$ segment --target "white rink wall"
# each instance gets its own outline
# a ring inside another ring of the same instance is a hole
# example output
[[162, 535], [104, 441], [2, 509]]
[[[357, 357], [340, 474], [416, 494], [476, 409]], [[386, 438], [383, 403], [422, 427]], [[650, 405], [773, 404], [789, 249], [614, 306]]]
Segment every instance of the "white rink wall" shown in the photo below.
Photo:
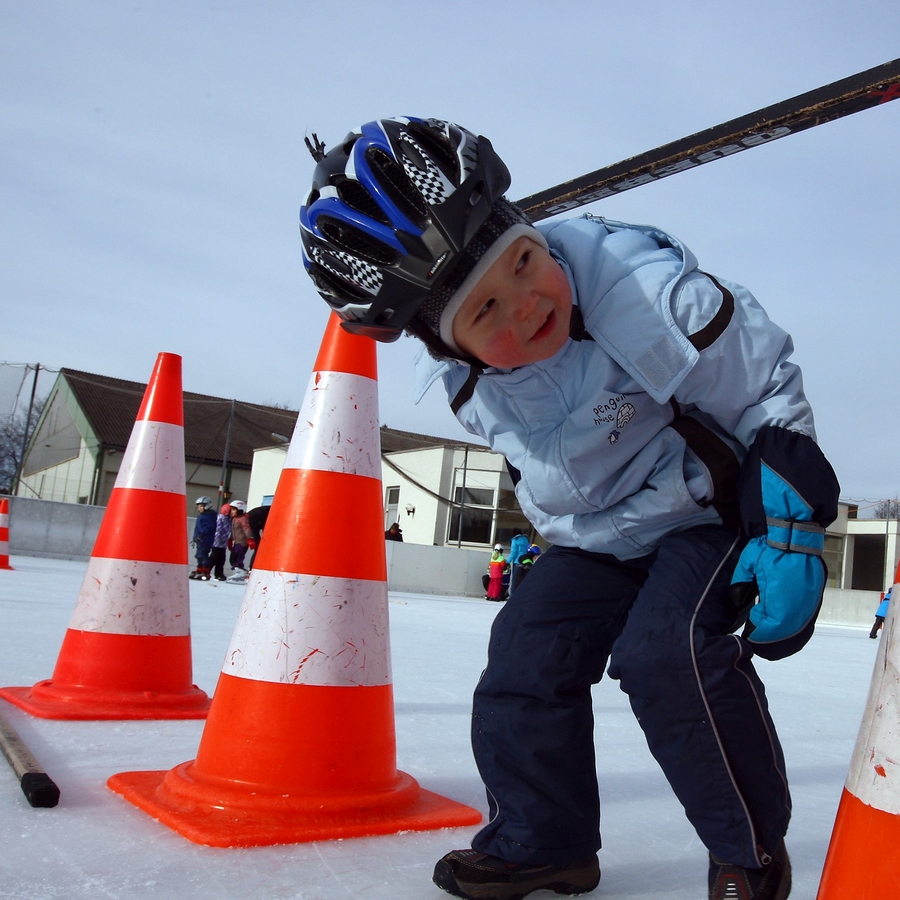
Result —
[[[106, 508], [17, 497], [10, 497], [10, 553], [49, 558], [88, 560]], [[411, 543], [387, 542], [388, 585], [390, 590], [447, 596], [479, 597], [483, 595], [482, 575], [487, 573], [490, 551], [429, 546]], [[871, 626], [880, 598], [879, 592], [827, 588], [819, 621], [824, 624]], [[194, 519], [188, 517], [188, 540], [193, 533]], [[189, 549], [189, 563], [194, 561], [193, 549]]]

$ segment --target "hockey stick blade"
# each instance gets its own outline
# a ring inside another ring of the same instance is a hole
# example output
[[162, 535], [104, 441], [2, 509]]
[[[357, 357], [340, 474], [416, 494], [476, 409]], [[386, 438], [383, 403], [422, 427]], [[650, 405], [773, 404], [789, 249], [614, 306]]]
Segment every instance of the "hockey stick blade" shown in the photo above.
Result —
[[739, 152], [890, 101], [900, 97], [900, 58], [656, 148], [521, 199], [517, 203], [534, 222]]
[[32, 807], [51, 808], [57, 806], [60, 796], [59, 788], [41, 768], [16, 731], [4, 716], [0, 715], [0, 748], [19, 779], [22, 790]]

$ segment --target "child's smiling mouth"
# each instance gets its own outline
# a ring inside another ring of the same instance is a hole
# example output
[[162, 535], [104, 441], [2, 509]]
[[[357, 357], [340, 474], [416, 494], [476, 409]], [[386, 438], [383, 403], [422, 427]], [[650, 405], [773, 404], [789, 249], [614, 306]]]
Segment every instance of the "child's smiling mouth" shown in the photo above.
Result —
[[530, 340], [540, 340], [545, 337], [553, 331], [555, 327], [556, 317], [556, 312], [552, 309], [543, 323], [532, 336]]

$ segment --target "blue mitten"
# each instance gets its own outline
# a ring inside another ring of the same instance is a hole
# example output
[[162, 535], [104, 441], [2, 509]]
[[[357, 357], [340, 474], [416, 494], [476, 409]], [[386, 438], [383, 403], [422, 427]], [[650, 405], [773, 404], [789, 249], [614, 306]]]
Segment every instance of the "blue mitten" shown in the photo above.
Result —
[[827, 572], [822, 556], [826, 526], [836, 518], [839, 487], [835, 474], [819, 448], [809, 436], [770, 425], [759, 432], [742, 467], [739, 490], [742, 519], [750, 540], [740, 557], [732, 579], [733, 586], [759, 596], [759, 601], [750, 608], [743, 635], [753, 646], [757, 654], [768, 659], [780, 659], [801, 649], [811, 637], [822, 599]]

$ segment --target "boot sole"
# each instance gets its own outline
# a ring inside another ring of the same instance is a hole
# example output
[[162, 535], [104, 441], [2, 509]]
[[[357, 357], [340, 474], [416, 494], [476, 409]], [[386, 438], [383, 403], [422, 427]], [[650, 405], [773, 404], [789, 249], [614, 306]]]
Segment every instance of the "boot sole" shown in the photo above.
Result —
[[532, 886], [490, 883], [478, 884], [459, 882], [449, 865], [441, 860], [436, 864], [432, 880], [438, 887], [452, 895], [469, 900], [521, 900], [529, 894], [538, 890], [549, 890], [559, 894], [574, 896], [588, 893], [598, 886], [600, 879], [599, 870], [594, 884], [582, 886], [566, 882], [536, 883]]

